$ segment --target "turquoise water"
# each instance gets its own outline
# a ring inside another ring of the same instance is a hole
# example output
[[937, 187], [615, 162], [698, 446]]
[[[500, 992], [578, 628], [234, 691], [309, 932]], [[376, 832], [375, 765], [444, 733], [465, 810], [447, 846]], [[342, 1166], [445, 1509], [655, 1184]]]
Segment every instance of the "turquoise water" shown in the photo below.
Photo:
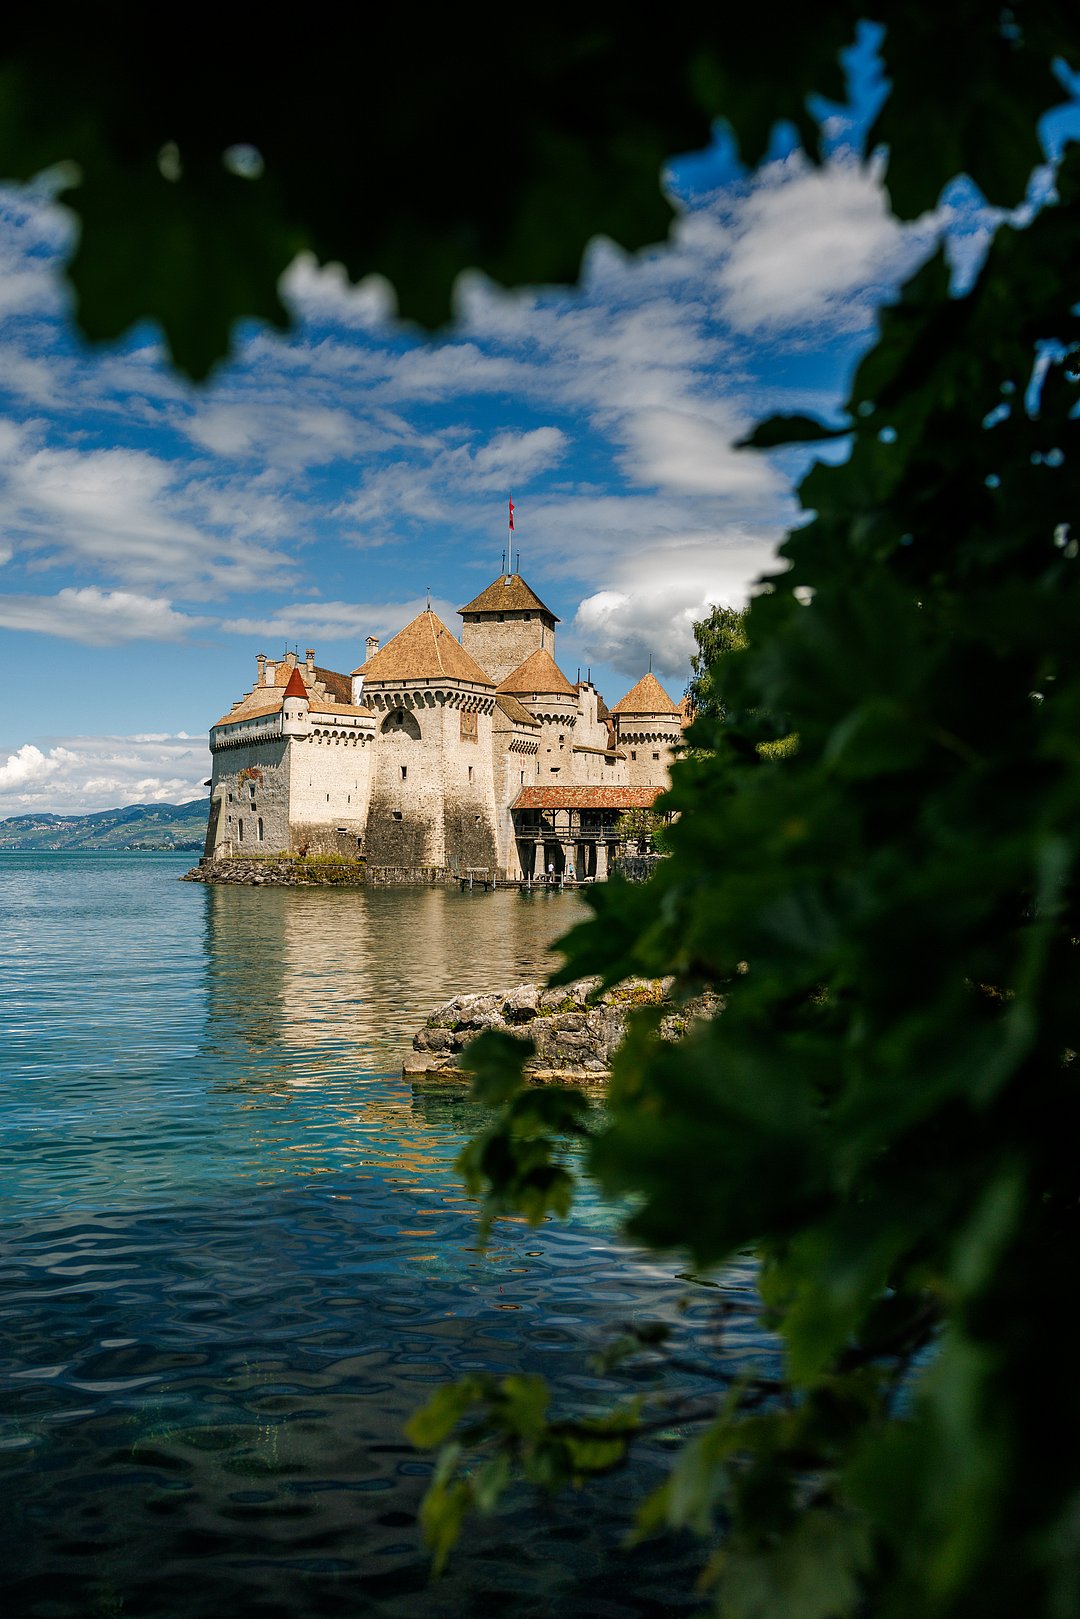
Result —
[[[178, 882], [186, 855], [1, 855], [0, 864], [0, 1548], [7, 1615], [40, 1619], [182, 1616], [495, 1615], [607, 1618], [691, 1612], [689, 1547], [669, 1540], [628, 1555], [618, 1549], [628, 1496], [654, 1483], [662, 1452], [645, 1453], [636, 1472], [543, 1510], [522, 1490], [499, 1517], [470, 1529], [448, 1576], [432, 1585], [415, 1518], [430, 1464], [402, 1439], [402, 1422], [435, 1384], [471, 1369], [543, 1371], [571, 1406], [618, 1391], [589, 1370], [588, 1356], [621, 1320], [660, 1315], [706, 1333], [715, 1292], [631, 1251], [618, 1239], [616, 1214], [591, 1197], [567, 1224], [501, 1224], [484, 1252], [452, 1160], [481, 1117], [456, 1084], [401, 1079], [401, 1059], [424, 1015], [455, 993], [505, 987], [545, 972], [552, 942], [581, 912], [571, 894], [215, 889]], [[754, 1353], [748, 1276], [732, 1274], [725, 1294], [742, 1312], [724, 1340], [733, 1357]]]

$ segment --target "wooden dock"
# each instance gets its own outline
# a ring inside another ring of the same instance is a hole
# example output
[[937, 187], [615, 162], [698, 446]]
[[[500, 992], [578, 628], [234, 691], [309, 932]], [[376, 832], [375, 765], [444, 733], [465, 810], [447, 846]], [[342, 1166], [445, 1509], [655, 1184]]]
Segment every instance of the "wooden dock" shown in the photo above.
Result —
[[513, 879], [497, 879], [489, 875], [469, 874], [458, 878], [461, 892], [478, 890], [489, 891], [496, 889], [551, 893], [591, 886], [592, 879], [585, 880], [566, 878], [561, 876]]

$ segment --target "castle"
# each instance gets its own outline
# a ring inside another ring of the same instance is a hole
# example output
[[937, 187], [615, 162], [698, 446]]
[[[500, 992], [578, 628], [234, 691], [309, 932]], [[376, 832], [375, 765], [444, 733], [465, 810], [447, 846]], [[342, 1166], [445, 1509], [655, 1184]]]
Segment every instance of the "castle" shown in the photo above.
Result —
[[349, 676], [317, 666], [313, 649], [274, 661], [259, 653], [255, 685], [210, 730], [213, 769], [206, 857], [221, 858], [290, 852], [364, 859], [369, 881], [434, 881], [474, 874], [512, 879], [571, 871], [579, 878], [604, 879], [618, 842], [617, 822], [625, 810], [649, 808], [665, 785], [681, 728], [679, 709], [650, 671], [609, 711], [590, 679], [570, 682], [554, 661], [556, 618], [519, 574], [501, 575], [463, 608], [460, 641], [429, 607], [381, 647], [373, 636], [367, 639], [365, 662]]

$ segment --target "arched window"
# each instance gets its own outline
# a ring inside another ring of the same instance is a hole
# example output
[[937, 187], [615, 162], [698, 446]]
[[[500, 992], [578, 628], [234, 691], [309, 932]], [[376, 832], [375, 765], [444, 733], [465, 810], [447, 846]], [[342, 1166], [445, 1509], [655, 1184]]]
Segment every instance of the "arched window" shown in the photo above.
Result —
[[406, 710], [392, 710], [388, 714], [381, 727], [382, 733], [386, 735], [406, 736], [413, 740], [419, 740], [421, 736], [419, 724], [412, 713]]

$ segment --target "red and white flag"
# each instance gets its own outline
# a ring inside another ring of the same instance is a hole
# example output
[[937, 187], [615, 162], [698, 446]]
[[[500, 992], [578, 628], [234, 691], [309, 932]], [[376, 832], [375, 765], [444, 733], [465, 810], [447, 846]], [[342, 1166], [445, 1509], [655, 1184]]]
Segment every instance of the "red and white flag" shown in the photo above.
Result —
[[509, 531], [514, 533], [514, 503], [511, 497], [509, 503]]

